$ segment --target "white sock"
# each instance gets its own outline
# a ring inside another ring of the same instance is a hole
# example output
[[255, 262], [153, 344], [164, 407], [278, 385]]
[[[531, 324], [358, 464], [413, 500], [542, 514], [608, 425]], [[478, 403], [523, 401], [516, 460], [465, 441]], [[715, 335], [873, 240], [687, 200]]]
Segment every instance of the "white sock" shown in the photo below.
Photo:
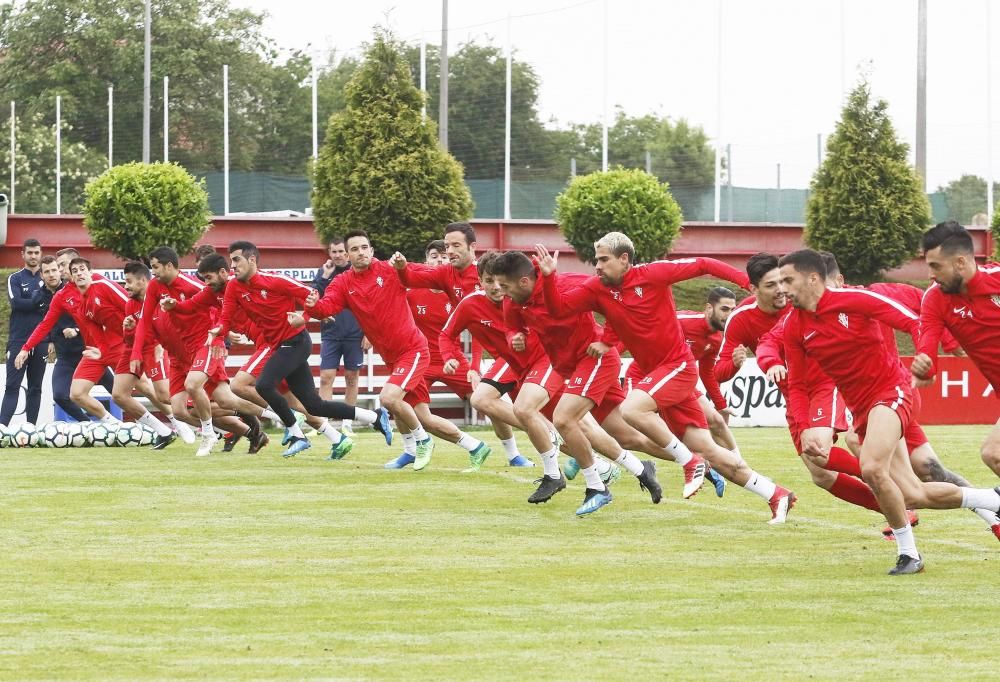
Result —
[[544, 475], [553, 478], [559, 479], [562, 475], [559, 467], [558, 460], [557, 450], [554, 448], [540, 454], [543, 466], [543, 471]]
[[416, 440], [412, 433], [406, 433], [402, 434], [403, 442], [403, 449], [404, 453], [412, 455], [416, 455]]
[[974, 508], [971, 510], [991, 527], [997, 523], [997, 515], [994, 513], [988, 510], [978, 508]]
[[336, 429], [332, 425], [329, 421], [324, 421], [318, 430], [319, 433], [331, 441], [334, 444], [340, 443], [344, 436]]
[[420, 442], [428, 439], [429, 437], [422, 426], [418, 424], [416, 428], [412, 430], [412, 434], [416, 441]]
[[280, 421], [280, 419], [276, 413], [271, 410], [263, 407], [259, 417], [267, 419], [274, 421]]
[[995, 512], [1000, 511], [1000, 495], [994, 489], [986, 489], [966, 488], [961, 488], [962, 494], [962, 498], [961, 507], [966, 508], [985, 509]]
[[591, 454], [598, 472], [602, 477], [609, 472], [612, 466], [614, 466], [611, 462], [601, 457], [595, 453]]
[[203, 436], [208, 436], [214, 434], [213, 426], [211, 420], [206, 421], [201, 419], [201, 432]]
[[643, 464], [636, 456], [627, 450], [623, 450], [621, 454], [614, 460], [621, 465], [633, 475], [638, 476], [643, 473]]
[[181, 423], [173, 414], [170, 414], [166, 415], [171, 424], [175, 427], [175, 429], [179, 427]]
[[[364, 425], [373, 425], [377, 420], [377, 413], [374, 411], [359, 407], [355, 407], [355, 415], [354, 420], [359, 422]], [[347, 422], [351, 420], [344, 420]]]
[[342, 422], [341, 428], [348, 430], [352, 429], [353, 424], [353, 420], [349, 419], [343, 419]]
[[503, 439], [500, 441], [505, 450], [508, 460], [513, 460], [520, 455], [515, 437], [511, 437], [510, 439]]
[[749, 491], [754, 493], [769, 501], [774, 494], [776, 489], [776, 483], [752, 470], [748, 481], [743, 487]]
[[106, 424], [112, 424], [117, 423], [120, 421], [109, 412], [106, 412], [104, 416], [100, 418], [99, 423]]
[[678, 465], [683, 466], [690, 462], [693, 457], [693, 455], [684, 443], [675, 437], [665, 448], [674, 458], [674, 459]]
[[589, 489], [601, 490], [602, 491], [606, 489], [606, 487], [601, 478], [596, 466], [593, 465], [589, 467], [583, 467], [581, 470], [585, 476], [586, 486]]
[[898, 555], [907, 555], [915, 559], [919, 558], [911, 525], [907, 523], [904, 528], [898, 529], [893, 529], [893, 533], [897, 544]]
[[290, 435], [294, 438], [304, 439], [305, 437], [301, 429], [300, 425], [297, 420], [291, 427], [287, 427]]
[[136, 421], [154, 430], [158, 436], [169, 436], [173, 432], [165, 424], [157, 419], [150, 413], [147, 411], [142, 415]]
[[464, 432], [460, 432], [460, 439], [456, 444], [469, 452], [471, 452], [482, 445], [482, 441], [471, 436]]

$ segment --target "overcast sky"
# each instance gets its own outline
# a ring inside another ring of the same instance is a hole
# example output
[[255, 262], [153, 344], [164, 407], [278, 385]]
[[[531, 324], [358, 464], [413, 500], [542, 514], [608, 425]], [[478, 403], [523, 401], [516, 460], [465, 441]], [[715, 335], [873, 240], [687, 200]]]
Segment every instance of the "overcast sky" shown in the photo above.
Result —
[[[861, 72], [868, 73], [875, 95], [885, 98], [898, 133], [912, 146], [915, 135], [917, 0], [722, 0], [721, 141], [732, 145], [734, 183], [741, 186], [774, 186], [780, 162], [782, 187], [806, 187], [817, 162], [817, 134], [829, 135], [839, 115], [844, 87], [851, 88]], [[701, 124], [714, 139], [719, 123], [717, 88], [718, 4], [713, 0], [608, 0], [609, 109], [620, 104], [630, 116], [653, 112]], [[604, 0], [449, 0], [450, 49], [470, 40], [505, 45], [509, 13], [515, 57], [531, 63], [540, 78], [540, 114], [563, 123], [599, 121], [602, 114]], [[928, 188], [932, 190], [964, 173], [987, 175], [987, 26], [999, 37], [1000, 5], [993, 6], [991, 21], [987, 23], [987, 0], [928, 0]], [[282, 46], [356, 53], [377, 24], [390, 26], [400, 38], [416, 43], [424, 31], [428, 42], [440, 42], [441, 0], [368, 0], [361, 2], [302, 0], [233, 0], [234, 4], [269, 13], [265, 31]], [[995, 105], [991, 116], [996, 124], [1000, 111]]]

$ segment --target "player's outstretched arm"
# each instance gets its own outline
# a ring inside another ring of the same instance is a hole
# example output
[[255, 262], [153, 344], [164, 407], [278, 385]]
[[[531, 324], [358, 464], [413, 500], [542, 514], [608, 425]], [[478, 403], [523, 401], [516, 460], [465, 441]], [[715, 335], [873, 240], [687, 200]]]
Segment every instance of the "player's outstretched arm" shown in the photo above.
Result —
[[647, 272], [655, 281], [667, 285], [705, 275], [713, 276], [731, 282], [744, 289], [749, 289], [749, 279], [745, 272], [735, 268], [717, 259], [704, 257], [657, 261], [645, 266]]

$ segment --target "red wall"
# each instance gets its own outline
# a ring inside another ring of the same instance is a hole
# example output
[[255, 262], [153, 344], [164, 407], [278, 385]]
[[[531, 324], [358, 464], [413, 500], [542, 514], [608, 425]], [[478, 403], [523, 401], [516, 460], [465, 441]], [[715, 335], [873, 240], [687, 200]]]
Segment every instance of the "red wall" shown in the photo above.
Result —
[[[802, 224], [689, 222], [685, 223], [683, 233], [671, 253], [672, 257], [711, 256], [742, 268], [748, 256], [760, 251], [770, 251], [780, 255], [802, 247]], [[215, 217], [210, 230], [202, 241], [222, 249], [231, 242], [241, 239], [252, 241], [261, 248], [264, 262], [275, 267], [316, 267], [323, 258], [310, 218]], [[9, 217], [6, 245], [0, 249], [0, 267], [17, 267], [21, 265], [19, 250], [24, 240], [31, 237], [38, 238], [48, 252], [73, 245], [98, 268], [114, 268], [121, 262], [111, 254], [92, 248], [80, 215], [14, 215]], [[474, 220], [479, 249], [532, 250], [537, 242], [568, 255], [574, 251], [563, 238], [555, 222], [546, 220]], [[922, 259], [916, 259], [903, 267], [888, 274], [893, 279], [928, 279]], [[980, 259], [992, 253], [993, 243], [987, 228], [970, 228]], [[574, 258], [562, 258], [560, 264], [563, 269], [590, 272], [590, 267]], [[193, 268], [194, 259], [188, 255], [181, 265]]]

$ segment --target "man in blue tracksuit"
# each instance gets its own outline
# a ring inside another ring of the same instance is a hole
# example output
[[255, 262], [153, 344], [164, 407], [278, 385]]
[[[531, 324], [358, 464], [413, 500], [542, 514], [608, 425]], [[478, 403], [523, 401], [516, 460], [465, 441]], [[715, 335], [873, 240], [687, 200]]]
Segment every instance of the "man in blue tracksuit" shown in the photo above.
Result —
[[[362, 347], [363, 332], [351, 311], [344, 309], [331, 320], [325, 320], [321, 327], [321, 368], [319, 392], [323, 400], [331, 400], [333, 384], [342, 361], [344, 366], [345, 388], [344, 402], [351, 406], [356, 405], [358, 392], [359, 369], [364, 365], [364, 353]], [[329, 240], [327, 250], [329, 258], [318, 270], [312, 285], [322, 294], [333, 279], [350, 268], [343, 239], [336, 237]], [[344, 431], [350, 431], [350, 422], [346, 419], [343, 424]]]
[[25, 419], [32, 423], [36, 422], [40, 406], [42, 382], [44, 377], [46, 354], [42, 352], [34, 353], [20, 370], [14, 367], [14, 360], [25, 342], [45, 315], [35, 297], [42, 285], [39, 271], [42, 249], [39, 240], [29, 239], [24, 242], [22, 250], [23, 268], [9, 276], [7, 285], [10, 308], [10, 316], [6, 363], [6, 384], [0, 412], [0, 423], [8, 425], [16, 412], [22, 381], [27, 373], [27, 384], [25, 408]]

